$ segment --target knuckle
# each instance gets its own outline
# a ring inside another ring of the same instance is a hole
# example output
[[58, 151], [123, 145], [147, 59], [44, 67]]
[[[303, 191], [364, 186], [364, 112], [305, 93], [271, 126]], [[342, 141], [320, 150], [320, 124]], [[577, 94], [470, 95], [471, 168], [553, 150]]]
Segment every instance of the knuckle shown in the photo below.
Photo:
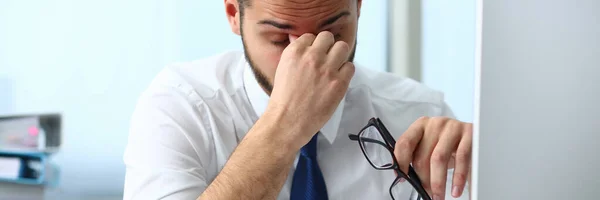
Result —
[[352, 81], [351, 80], [351, 77], [353, 77], [355, 73], [355, 66], [352, 64], [351, 64], [347, 66], [350, 70], [349, 76], [348, 78], [348, 82]]
[[431, 123], [433, 123], [439, 125], [444, 123], [445, 121], [443, 117], [437, 116], [432, 117], [430, 119]]
[[468, 164], [470, 155], [466, 153], [462, 152], [461, 153], [457, 153], [455, 158], [455, 162], [458, 163], [464, 163]]
[[300, 53], [301, 52], [299, 47], [297, 46], [299, 45], [289, 45], [286, 49], [285, 47], [284, 53], [288, 53], [294, 55], [299, 55]]
[[434, 191], [441, 192], [439, 191], [444, 191], [445, 189], [444, 184], [439, 181], [433, 181], [431, 184], [431, 189]]
[[[428, 193], [431, 193], [432, 192], [431, 188], [429, 184], [424, 184], [423, 187]], [[422, 181], [424, 183], [427, 181]]]
[[313, 40], [317, 37], [313, 34], [311, 33], [306, 33], [301, 36], [302, 37], [306, 37], [308, 39]]
[[355, 67], [353, 63], [349, 62], [346, 63], [341, 67], [346, 68], [348, 68], [346, 69], [350, 72], [346, 74], [344, 78], [345, 78], [348, 83], [350, 82], [352, 77], [354, 76], [355, 72]]
[[343, 41], [338, 41], [334, 44], [337, 45], [342, 51], [346, 52], [350, 51], [349, 45], [345, 42]]
[[324, 76], [329, 78], [333, 80], [332, 83], [335, 86], [339, 86], [337, 85], [341, 84], [339, 80], [336, 79], [336, 73], [331, 70], [326, 70], [322, 73], [324, 73]]
[[319, 37], [333, 38], [333, 34], [331, 32], [327, 31], [323, 31], [319, 33], [318, 36]]
[[318, 63], [317, 61], [308, 59], [308, 60], [305, 61], [306, 66], [305, 64], [305, 66], [309, 68], [318, 68]]
[[449, 120], [455, 120], [446, 116], [437, 116], [437, 118], [440, 118], [438, 119], [446, 121]]
[[[445, 131], [450, 132], [456, 132], [457, 128], [458, 126], [459, 128], [459, 124], [455, 121], [451, 120], [446, 122], [444, 127], [445, 129]], [[461, 130], [460, 130], [458, 131], [463, 131]]]
[[442, 117], [438, 116], [432, 116], [431, 118], [430, 116], [430, 121], [435, 122], [436, 122]]
[[419, 169], [428, 168], [429, 166], [429, 162], [430, 164], [429, 160], [425, 159], [417, 159], [413, 161], [413, 163], [414, 167]]
[[467, 174], [463, 172], [455, 172], [454, 176], [453, 177], [453, 182], [462, 183], [466, 182], [467, 176]]
[[337, 90], [337, 87], [338, 89], [341, 85], [340, 81], [336, 80], [332, 80], [334, 81], [330, 81], [332, 82], [330, 83], [331, 87]]
[[471, 157], [471, 148], [461, 148], [463, 149], [458, 149], [456, 152], [456, 160], [459, 161], [463, 161], [462, 158], [465, 161], [469, 161]]
[[442, 164], [446, 164], [449, 158], [447, 157], [449, 157], [446, 153], [439, 151], [438, 152], [434, 152], [431, 156], [431, 162], [435, 163], [433, 164], [438, 164], [438, 165]]
[[397, 149], [412, 149], [414, 148], [416, 144], [411, 140], [407, 138], [403, 137], [402, 137], [397, 141], [396, 148]]
[[429, 120], [431, 118], [427, 116], [422, 116], [418, 118], [417, 121], [421, 122], [425, 122]]
[[393, 154], [394, 152], [394, 156], [399, 162], [403, 156], [403, 150], [400, 148], [398, 148], [398, 142], [395, 148]]
[[335, 77], [331, 83], [331, 86], [336, 90], [334, 91], [338, 91], [342, 93], [343, 93], [347, 90], [345, 88], [347, 87], [348, 83], [345, 81], [336, 78]]
[[431, 119], [432, 125], [433, 123], [433, 128], [439, 132], [443, 131], [446, 127], [451, 127], [452, 124], [448, 123], [450, 122], [444, 119], [446, 118], [442, 117], [435, 117]]
[[433, 132], [438, 133], [442, 131], [444, 127], [443, 126], [444, 124], [435, 117], [433, 117], [429, 119], [426, 126], [427, 132]]
[[305, 59], [304, 59], [306, 63], [309, 67], [319, 67], [320, 60], [321, 60], [319, 55], [317, 53], [313, 52], [309, 52], [305, 55]]
[[346, 62], [346, 67], [350, 68], [353, 73], [355, 70], [355, 65], [351, 62]]

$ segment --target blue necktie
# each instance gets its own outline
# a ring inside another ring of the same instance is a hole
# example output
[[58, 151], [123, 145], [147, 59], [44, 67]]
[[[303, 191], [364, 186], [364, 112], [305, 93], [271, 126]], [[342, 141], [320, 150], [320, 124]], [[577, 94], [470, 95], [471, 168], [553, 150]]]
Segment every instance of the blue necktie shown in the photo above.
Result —
[[326, 185], [317, 161], [317, 139], [318, 133], [313, 136], [313, 137], [308, 144], [301, 148], [300, 154], [293, 178], [290, 200], [328, 200], [327, 194]]

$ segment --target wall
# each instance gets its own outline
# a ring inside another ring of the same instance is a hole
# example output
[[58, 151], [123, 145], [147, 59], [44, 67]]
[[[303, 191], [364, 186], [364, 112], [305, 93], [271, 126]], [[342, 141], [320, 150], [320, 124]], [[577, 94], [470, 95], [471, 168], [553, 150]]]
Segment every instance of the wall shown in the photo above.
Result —
[[422, 82], [431, 87], [445, 92], [447, 102], [453, 110], [459, 120], [472, 121], [473, 117], [473, 103], [475, 48], [475, 0], [469, 0], [449, 1], [429, 0], [422, 1], [422, 48], [421, 53], [422, 57]]
[[357, 48], [355, 58], [355, 62], [358, 66], [380, 71], [387, 71], [387, 44], [388, 46], [387, 37], [387, 9], [386, 9], [388, 0], [378, 0], [376, 1], [363, 1], [362, 6], [360, 19], [359, 20]]
[[[222, 1], [209, 1], [187, 0], [183, 1], [149, 0], [118, 1], [114, 0], [92, 1], [61, 0], [32, 2], [15, 0], [2, 0], [0, 6], [0, 114], [59, 111], [64, 114], [64, 146], [54, 159], [64, 173], [57, 191], [68, 194], [105, 195], [121, 195], [124, 178], [124, 167], [122, 163], [122, 154], [126, 143], [129, 118], [139, 94], [162, 67], [171, 62], [192, 60], [230, 49], [241, 49], [240, 39], [230, 32], [225, 17]], [[380, 71], [385, 69], [385, 23], [385, 1], [365, 1], [359, 27], [359, 46], [355, 62]]]
[[11, 86], [12, 81], [7, 78], [1, 77], [0, 78], [0, 111], [9, 112], [12, 110], [12, 84]]

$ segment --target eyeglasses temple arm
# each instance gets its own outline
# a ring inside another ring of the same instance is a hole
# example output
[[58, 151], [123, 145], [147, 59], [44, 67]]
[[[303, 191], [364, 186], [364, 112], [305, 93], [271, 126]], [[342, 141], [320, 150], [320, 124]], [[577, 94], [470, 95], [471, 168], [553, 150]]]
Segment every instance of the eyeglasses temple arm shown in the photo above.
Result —
[[385, 146], [383, 147], [388, 147], [384, 142], [377, 140], [369, 138], [364, 137], [360, 138], [358, 135], [354, 134], [348, 134], [350, 140], [357, 141], [361, 140], [365, 142], [375, 143]]

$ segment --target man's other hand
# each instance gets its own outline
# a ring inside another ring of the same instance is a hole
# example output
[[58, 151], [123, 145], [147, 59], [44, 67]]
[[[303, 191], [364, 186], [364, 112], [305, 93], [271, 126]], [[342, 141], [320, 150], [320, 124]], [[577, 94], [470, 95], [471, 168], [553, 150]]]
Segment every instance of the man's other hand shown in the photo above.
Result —
[[461, 196], [466, 183], [470, 176], [472, 141], [472, 124], [462, 122], [446, 117], [422, 117], [412, 124], [404, 134], [397, 141], [394, 154], [399, 163], [401, 170], [408, 172], [409, 163], [412, 163], [415, 170], [419, 176], [423, 185], [427, 191], [436, 200], [443, 200], [445, 196], [448, 169], [454, 168], [451, 194], [455, 197]]

